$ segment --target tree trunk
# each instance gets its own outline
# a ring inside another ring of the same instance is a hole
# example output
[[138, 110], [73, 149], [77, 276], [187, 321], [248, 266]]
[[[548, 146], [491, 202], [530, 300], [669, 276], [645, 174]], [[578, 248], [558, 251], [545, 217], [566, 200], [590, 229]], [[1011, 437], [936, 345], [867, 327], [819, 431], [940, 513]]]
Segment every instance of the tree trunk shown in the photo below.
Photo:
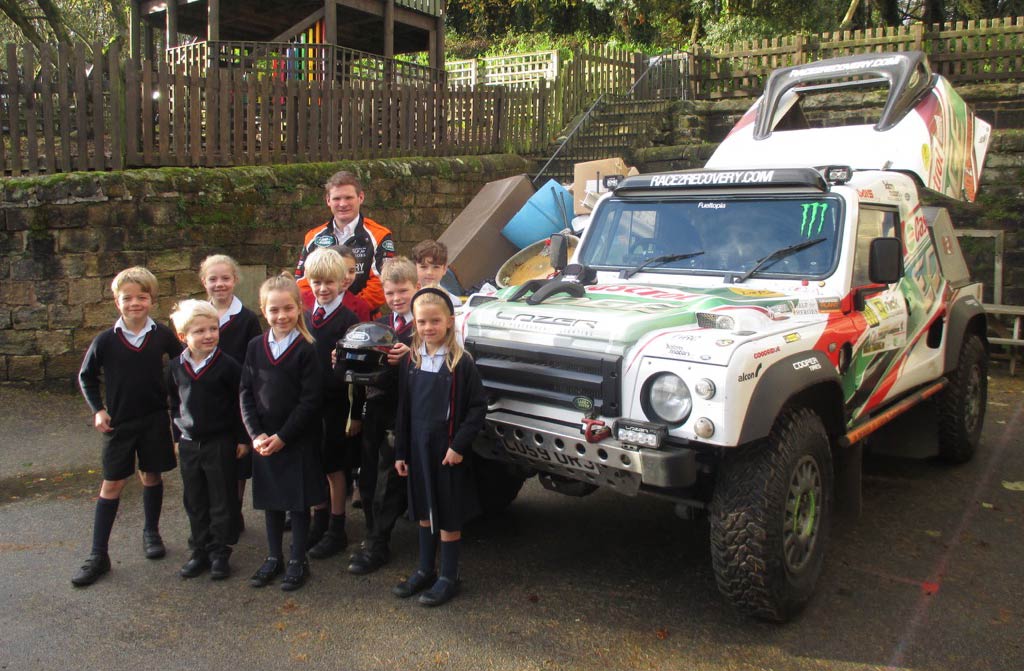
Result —
[[18, 27], [25, 39], [34, 45], [38, 49], [42, 48], [44, 44], [44, 40], [33, 24], [31, 20], [25, 12], [17, 0], [0, 0], [0, 11], [10, 19], [12, 23]]
[[840, 29], [849, 29], [852, 25], [860, 0], [851, 0], [847, 11], [840, 24]]

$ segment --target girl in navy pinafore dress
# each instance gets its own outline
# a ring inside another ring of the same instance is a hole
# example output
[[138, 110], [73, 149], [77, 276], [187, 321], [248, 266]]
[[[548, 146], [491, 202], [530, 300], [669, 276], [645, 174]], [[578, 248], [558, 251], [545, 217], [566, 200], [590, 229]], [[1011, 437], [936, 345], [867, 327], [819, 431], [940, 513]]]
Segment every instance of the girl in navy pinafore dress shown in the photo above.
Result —
[[[441, 289], [427, 286], [411, 299], [416, 328], [409, 358], [400, 365], [399, 398], [395, 432], [396, 469], [401, 476], [408, 477], [408, 501], [410, 517], [419, 523], [419, 568], [392, 590], [396, 595], [405, 598], [420, 592], [419, 603], [429, 606], [441, 605], [451, 599], [458, 591], [458, 561], [463, 520], [473, 512], [467, 492], [468, 466], [472, 442], [483, 426], [486, 404], [482, 383], [472, 358], [458, 343], [454, 326], [454, 311], [450, 297]], [[441, 568], [439, 578], [434, 567], [439, 531]]]

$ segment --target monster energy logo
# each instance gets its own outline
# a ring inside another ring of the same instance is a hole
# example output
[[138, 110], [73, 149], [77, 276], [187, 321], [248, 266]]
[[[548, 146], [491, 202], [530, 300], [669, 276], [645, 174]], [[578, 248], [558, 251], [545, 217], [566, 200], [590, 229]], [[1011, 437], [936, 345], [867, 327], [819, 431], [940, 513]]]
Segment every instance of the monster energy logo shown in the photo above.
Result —
[[[802, 203], [801, 235], [809, 237], [813, 235], [821, 233], [829, 206], [830, 204], [823, 202]], [[815, 231], [815, 224], [818, 226]]]

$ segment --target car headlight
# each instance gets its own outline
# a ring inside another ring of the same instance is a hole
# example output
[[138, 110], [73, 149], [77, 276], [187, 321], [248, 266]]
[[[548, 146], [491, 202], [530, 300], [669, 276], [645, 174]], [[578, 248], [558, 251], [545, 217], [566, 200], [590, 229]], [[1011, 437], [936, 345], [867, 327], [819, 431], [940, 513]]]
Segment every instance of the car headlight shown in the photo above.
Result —
[[693, 407], [691, 394], [683, 379], [673, 373], [661, 373], [649, 379], [645, 384], [645, 392], [642, 398], [644, 410], [650, 420], [664, 422], [670, 425], [679, 425], [687, 419]]

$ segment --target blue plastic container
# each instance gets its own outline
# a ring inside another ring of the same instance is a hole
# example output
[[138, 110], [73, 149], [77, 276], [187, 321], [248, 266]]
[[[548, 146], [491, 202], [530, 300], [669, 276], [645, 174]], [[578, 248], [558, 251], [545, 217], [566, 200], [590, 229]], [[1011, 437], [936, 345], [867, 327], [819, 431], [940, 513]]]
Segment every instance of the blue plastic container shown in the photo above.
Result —
[[524, 248], [570, 226], [573, 215], [573, 199], [569, 191], [553, 179], [542, 186], [525, 204], [521, 209], [501, 230], [501, 234], [520, 249]]

